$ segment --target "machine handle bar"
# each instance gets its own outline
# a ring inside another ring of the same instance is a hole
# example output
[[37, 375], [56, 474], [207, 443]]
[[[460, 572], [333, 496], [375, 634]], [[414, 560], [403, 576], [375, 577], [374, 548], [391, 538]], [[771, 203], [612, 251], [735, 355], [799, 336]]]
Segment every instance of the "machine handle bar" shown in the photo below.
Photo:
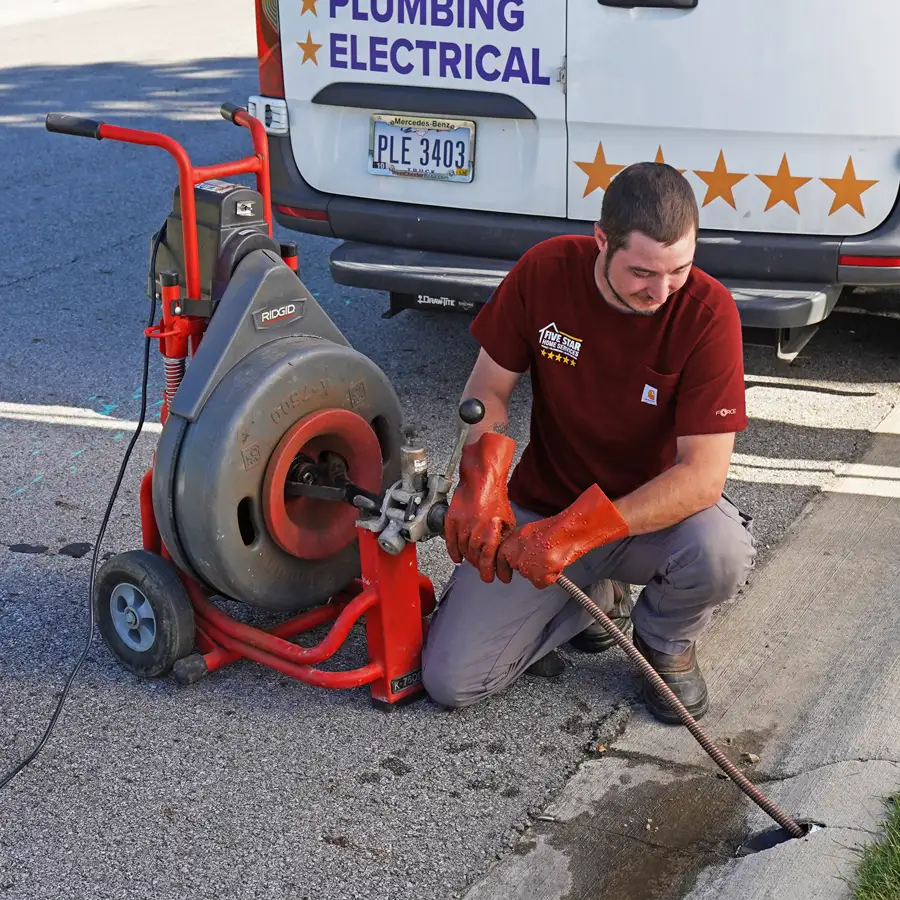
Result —
[[273, 233], [271, 203], [268, 142], [265, 126], [243, 108], [227, 103], [220, 108], [221, 115], [237, 125], [248, 128], [253, 140], [255, 155], [240, 160], [204, 167], [194, 167], [185, 149], [174, 139], [161, 133], [125, 128], [65, 114], [51, 113], [46, 116], [45, 127], [50, 132], [157, 147], [166, 150], [175, 160], [178, 166], [184, 249], [186, 289], [188, 299], [200, 300], [200, 274], [194, 186], [207, 180], [240, 174], [255, 173], [257, 188], [263, 199], [265, 216], [270, 237]]

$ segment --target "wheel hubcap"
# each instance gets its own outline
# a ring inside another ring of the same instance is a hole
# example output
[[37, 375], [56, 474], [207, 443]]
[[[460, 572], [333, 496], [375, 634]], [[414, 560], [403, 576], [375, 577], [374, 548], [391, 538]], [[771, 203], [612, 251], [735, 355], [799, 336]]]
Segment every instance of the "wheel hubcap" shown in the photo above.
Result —
[[146, 652], [152, 647], [156, 639], [157, 625], [153, 609], [146, 597], [136, 586], [126, 583], [116, 585], [110, 596], [110, 609], [112, 622], [118, 636], [129, 648], [138, 652]]

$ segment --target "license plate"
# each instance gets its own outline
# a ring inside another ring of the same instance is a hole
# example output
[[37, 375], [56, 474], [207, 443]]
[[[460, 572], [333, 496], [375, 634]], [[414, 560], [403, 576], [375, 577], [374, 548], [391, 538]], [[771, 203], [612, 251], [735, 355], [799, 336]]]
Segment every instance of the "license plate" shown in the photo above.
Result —
[[442, 181], [469, 182], [473, 181], [475, 126], [473, 121], [440, 118], [427, 116], [376, 115], [371, 118], [368, 160], [368, 173], [376, 175], [411, 177]]

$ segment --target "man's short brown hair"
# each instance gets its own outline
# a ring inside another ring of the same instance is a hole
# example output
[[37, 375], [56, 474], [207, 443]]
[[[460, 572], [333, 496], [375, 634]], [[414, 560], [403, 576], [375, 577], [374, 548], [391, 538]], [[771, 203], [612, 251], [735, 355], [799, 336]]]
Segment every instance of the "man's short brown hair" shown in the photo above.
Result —
[[643, 162], [629, 165], [613, 178], [603, 198], [599, 225], [608, 239], [608, 257], [626, 245], [630, 234], [636, 231], [665, 246], [670, 246], [699, 227], [699, 210], [694, 192], [686, 178], [670, 165], [664, 163]]

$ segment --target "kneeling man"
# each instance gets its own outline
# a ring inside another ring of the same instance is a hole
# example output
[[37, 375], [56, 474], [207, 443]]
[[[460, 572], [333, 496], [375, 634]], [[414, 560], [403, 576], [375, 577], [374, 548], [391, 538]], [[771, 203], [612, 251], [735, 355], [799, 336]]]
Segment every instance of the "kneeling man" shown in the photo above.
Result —
[[[697, 719], [708, 710], [708, 693], [695, 653], [697, 639], [710, 623], [714, 607], [734, 596], [750, 575], [756, 555], [751, 519], [722, 494], [737, 432], [746, 428], [741, 326], [736, 305], [727, 288], [693, 265], [699, 217], [695, 196], [687, 180], [667, 164], [641, 163], [626, 168], [610, 183], [593, 237], [567, 236], [547, 240], [530, 249], [517, 263], [471, 325], [481, 350], [463, 394], [485, 403], [486, 418], [470, 432], [446, 524], [447, 548], [456, 566], [433, 619], [423, 656], [425, 690], [440, 704], [459, 708], [501, 691], [524, 673], [556, 675], [564, 668], [556, 649], [566, 642], [584, 652], [600, 652], [613, 645], [602, 629], [555, 581], [562, 572], [590, 594], [622, 629], [632, 629], [634, 644]], [[530, 372], [532, 407], [529, 441], [510, 479], [515, 443], [507, 434], [507, 402], [522, 373]], [[679, 721], [647, 683], [643, 695], [649, 710], [663, 722]], [[646, 585], [634, 604], [630, 584]]]

